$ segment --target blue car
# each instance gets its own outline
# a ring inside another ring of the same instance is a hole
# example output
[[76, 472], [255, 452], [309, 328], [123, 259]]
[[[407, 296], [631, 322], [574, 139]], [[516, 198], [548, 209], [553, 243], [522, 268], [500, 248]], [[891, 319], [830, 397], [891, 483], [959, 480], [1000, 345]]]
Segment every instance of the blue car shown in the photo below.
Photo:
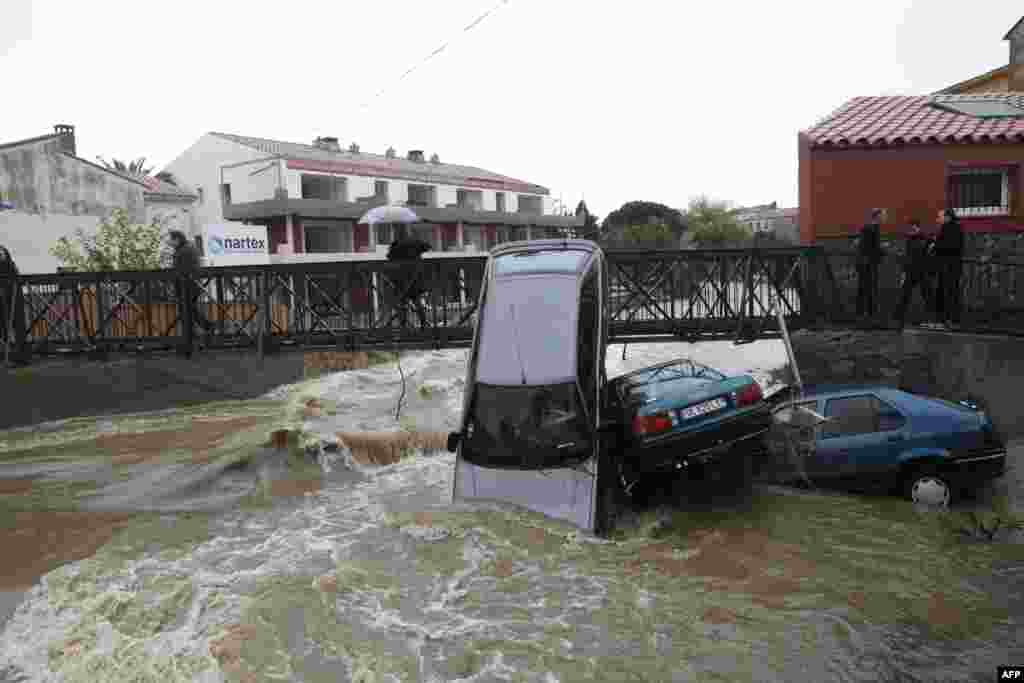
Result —
[[800, 455], [803, 472], [813, 483], [882, 484], [887, 488], [900, 490], [914, 502], [947, 505], [958, 495], [1006, 472], [1006, 443], [989, 417], [972, 401], [954, 402], [913, 394], [889, 386], [808, 386], [800, 398], [787, 404], [809, 409], [826, 420], [814, 428], [813, 446]]
[[748, 483], [753, 454], [764, 451], [760, 445], [772, 422], [770, 408], [757, 381], [749, 375], [729, 376], [719, 371], [687, 359], [679, 359], [634, 371], [610, 380], [606, 397], [608, 414], [619, 426], [618, 461], [621, 479], [628, 492], [642, 479], [668, 472], [683, 472], [690, 478], [724, 478], [742, 485]]

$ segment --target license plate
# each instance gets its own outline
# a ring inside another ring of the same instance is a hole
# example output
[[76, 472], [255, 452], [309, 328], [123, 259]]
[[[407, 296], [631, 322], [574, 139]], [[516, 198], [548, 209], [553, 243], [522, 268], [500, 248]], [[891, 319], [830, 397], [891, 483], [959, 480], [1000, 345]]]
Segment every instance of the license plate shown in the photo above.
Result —
[[689, 407], [681, 411], [682, 419], [690, 419], [711, 413], [726, 407], [727, 403], [723, 398], [717, 398], [706, 402]]

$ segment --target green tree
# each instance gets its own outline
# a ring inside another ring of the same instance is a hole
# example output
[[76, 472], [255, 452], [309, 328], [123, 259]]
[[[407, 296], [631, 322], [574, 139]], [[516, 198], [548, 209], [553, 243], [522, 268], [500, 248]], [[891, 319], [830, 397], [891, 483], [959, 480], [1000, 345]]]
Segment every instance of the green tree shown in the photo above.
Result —
[[660, 203], [645, 201], [629, 201], [608, 215], [602, 225], [603, 231], [608, 232], [614, 228], [624, 229], [630, 226], [637, 226], [657, 224], [663, 224], [669, 231], [670, 235], [677, 239], [687, 230], [687, 223], [686, 216], [679, 211]]
[[77, 230], [74, 235], [61, 237], [49, 252], [72, 271], [87, 272], [122, 270], [154, 270], [166, 265], [169, 255], [164, 247], [162, 237], [163, 227], [159, 218], [148, 224], [132, 223], [127, 212], [122, 209], [115, 209], [108, 218], [99, 224], [95, 234], [91, 234], [82, 229]]
[[669, 226], [662, 223], [647, 223], [643, 224], [631, 225], [626, 226], [623, 233], [626, 241], [640, 246], [655, 247], [668, 247], [674, 243], [673, 233]]
[[721, 247], [738, 244], [748, 241], [751, 237], [749, 230], [740, 224], [732, 213], [728, 202], [713, 200], [705, 196], [699, 196], [690, 201], [687, 212], [687, 221], [693, 242], [699, 247]]
[[154, 167], [147, 168], [145, 164], [145, 158], [140, 158], [127, 164], [121, 160], [117, 159], [113, 159], [109, 162], [103, 158], [98, 156], [97, 159], [108, 169], [124, 174], [140, 178], [150, 176]]

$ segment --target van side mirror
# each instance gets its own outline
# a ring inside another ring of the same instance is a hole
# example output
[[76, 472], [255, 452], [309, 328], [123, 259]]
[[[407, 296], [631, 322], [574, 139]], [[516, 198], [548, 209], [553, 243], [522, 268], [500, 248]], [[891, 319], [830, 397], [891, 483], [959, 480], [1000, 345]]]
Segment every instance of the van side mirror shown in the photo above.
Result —
[[452, 432], [448, 434], [447, 441], [447, 450], [452, 453], [456, 453], [461, 442], [463, 436], [461, 432]]

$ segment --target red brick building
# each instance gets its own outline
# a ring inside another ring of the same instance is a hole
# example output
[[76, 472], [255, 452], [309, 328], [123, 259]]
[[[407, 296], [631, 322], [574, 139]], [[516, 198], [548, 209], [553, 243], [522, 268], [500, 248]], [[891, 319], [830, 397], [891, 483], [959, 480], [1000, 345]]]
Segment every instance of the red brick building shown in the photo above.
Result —
[[1010, 45], [1007, 65], [949, 87], [929, 97], [857, 97], [799, 136], [800, 241], [810, 243], [850, 237], [860, 229], [871, 207], [889, 208], [889, 223], [882, 230], [891, 234], [915, 217], [930, 225], [941, 208], [959, 209], [968, 235], [989, 235], [981, 241], [1024, 243], [1024, 203], [1024, 48], [1024, 17], [1002, 37]]
[[955, 208], [962, 217], [966, 233], [1024, 233], [1024, 91], [966, 95], [856, 97], [821, 122], [799, 134], [799, 187], [801, 242], [807, 244], [850, 237], [858, 232], [872, 207], [888, 208], [888, 221], [882, 233], [900, 233], [910, 219], [919, 218], [927, 227], [942, 208]]

